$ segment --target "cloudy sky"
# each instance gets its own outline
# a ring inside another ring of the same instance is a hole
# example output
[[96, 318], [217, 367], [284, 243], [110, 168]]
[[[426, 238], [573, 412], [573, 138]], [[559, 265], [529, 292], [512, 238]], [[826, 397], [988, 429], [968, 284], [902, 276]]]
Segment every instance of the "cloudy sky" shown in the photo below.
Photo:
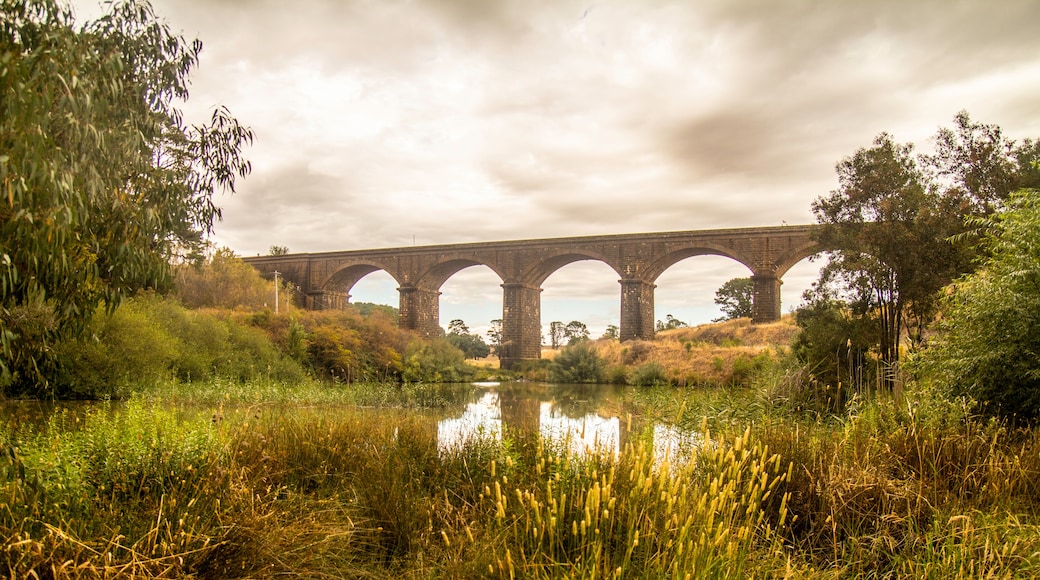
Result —
[[[836, 187], [834, 164], [884, 131], [928, 151], [931, 136], [961, 109], [1017, 139], [1040, 136], [1040, 2], [1008, 0], [856, 1], [764, 0], [153, 0], [157, 13], [187, 37], [202, 39], [204, 48], [185, 113], [202, 121], [216, 105], [225, 105], [258, 136], [248, 155], [255, 169], [234, 195], [220, 198], [224, 216], [215, 240], [243, 255], [266, 254], [273, 244], [304, 252], [532, 238], [811, 223], [810, 202]], [[595, 333], [618, 320], [618, 276], [600, 262], [580, 262], [558, 271], [543, 286], [543, 322], [584, 320]], [[719, 257], [700, 257], [682, 261], [658, 279], [656, 319], [672, 314], [691, 323], [718, 317], [713, 291], [731, 277], [749, 275], [745, 268]], [[485, 267], [461, 271], [442, 288], [441, 323], [461, 317], [476, 329], [501, 316], [501, 281]], [[396, 304], [395, 283], [385, 273], [374, 273], [355, 286], [353, 299]], [[784, 278], [784, 310], [796, 305], [819, 265], [805, 262]], [[81, 15], [96, 13], [96, 0], [76, 0]]]

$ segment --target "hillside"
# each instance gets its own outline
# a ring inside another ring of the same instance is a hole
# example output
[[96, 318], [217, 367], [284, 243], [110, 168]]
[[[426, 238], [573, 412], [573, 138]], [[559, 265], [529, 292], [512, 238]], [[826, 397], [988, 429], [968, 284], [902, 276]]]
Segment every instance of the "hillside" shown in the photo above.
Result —
[[760, 368], [790, 346], [799, 330], [790, 316], [776, 323], [753, 325], [747, 318], [658, 332], [653, 341], [631, 341], [624, 343], [606, 340], [595, 341], [595, 348], [611, 367], [632, 369], [650, 363], [656, 363], [662, 366], [669, 381], [680, 386], [707, 384], [726, 384], [745, 379], [755, 368]]

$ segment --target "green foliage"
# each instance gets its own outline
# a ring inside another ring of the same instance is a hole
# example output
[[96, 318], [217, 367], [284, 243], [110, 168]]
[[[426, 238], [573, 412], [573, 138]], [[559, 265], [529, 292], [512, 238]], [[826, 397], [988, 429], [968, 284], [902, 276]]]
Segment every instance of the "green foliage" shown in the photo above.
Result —
[[[0, 3], [0, 187], [5, 202], [0, 210], [0, 368], [19, 392], [42, 391], [48, 380], [50, 346], [60, 338], [83, 328], [100, 303], [113, 308], [125, 297], [143, 288], [163, 288], [169, 284], [169, 262], [175, 256], [198, 251], [220, 212], [212, 200], [215, 193], [234, 189], [235, 180], [251, 170], [240, 151], [254, 136], [223, 109], [217, 109], [208, 125], [186, 126], [175, 103], [187, 98], [188, 76], [197, 64], [201, 42], [189, 43], [169, 30], [146, 3], [132, 0], [113, 3], [102, 18], [76, 28], [70, 11], [53, 0], [13, 0]], [[53, 311], [52, 325], [33, 329], [42, 338], [34, 340], [15, 319], [19, 307], [43, 308]]]
[[416, 341], [405, 354], [402, 379], [409, 382], [458, 382], [470, 380], [475, 373], [475, 369], [465, 363], [465, 355], [449, 341], [445, 339], [436, 339], [428, 342]]
[[665, 321], [658, 320], [656, 324], [655, 329], [658, 331], [670, 330], [678, 328], [687, 328], [687, 323], [676, 318], [667, 313]]
[[[194, 264], [182, 264], [176, 268], [176, 293], [184, 305], [190, 308], [213, 308], [230, 309], [242, 308], [257, 310], [264, 308], [269, 304], [273, 305], [275, 294], [274, 281], [262, 278], [258, 271], [238, 257], [229, 248], [219, 248], [211, 257], [200, 263]], [[284, 287], [284, 281], [278, 280], [283, 285], [280, 301], [287, 301], [290, 295]]]
[[449, 322], [448, 327], [448, 334], [469, 334], [470, 330], [463, 320], [459, 319], [454, 319]]
[[362, 316], [355, 307], [344, 310], [310, 311], [295, 311], [290, 314], [273, 315], [269, 312], [262, 312], [247, 317], [251, 323], [264, 331], [281, 350], [322, 378], [344, 382], [369, 381], [382, 382], [399, 380], [402, 369], [402, 354], [416, 336], [397, 327], [395, 317], [379, 309]]
[[[959, 275], [971, 270], [972, 253], [967, 241], [965, 217], [988, 215], [1001, 207], [1017, 183], [1026, 183], [1037, 178], [1030, 166], [1040, 156], [1040, 149], [1029, 140], [1019, 147], [1003, 136], [1000, 127], [972, 122], [965, 111], [956, 115], [954, 129], [941, 128], [936, 136], [934, 153], [914, 158], [911, 145], [897, 144], [888, 133], [879, 135], [871, 148], [864, 148], [837, 164], [839, 189], [813, 203], [813, 210], [820, 225], [818, 241], [832, 253], [815, 290], [818, 300], [845, 300], [857, 315], [871, 319], [877, 327], [877, 352], [883, 366], [894, 371], [899, 360], [902, 337], [909, 337], [912, 347], [918, 347], [937, 314], [939, 290]], [[895, 373], [886, 371], [882, 382], [892, 387]]]
[[561, 321], [552, 321], [549, 326], [550, 347], [555, 350], [561, 347], [563, 338], [565, 338], [566, 326]]
[[351, 302], [348, 309], [355, 311], [362, 317], [378, 316], [386, 318], [390, 318], [396, 320], [398, 316], [398, 308], [389, 305], [361, 302]]
[[463, 352], [466, 358], [473, 359], [484, 358], [490, 355], [490, 348], [479, 335], [467, 333], [459, 334], [453, 332], [446, 335], [446, 340], [456, 348]]
[[881, 359], [888, 364], [898, 363], [900, 343], [908, 316], [923, 324], [935, 314], [935, 293], [964, 265], [948, 238], [962, 230], [962, 215], [933, 189], [926, 187], [924, 175], [912, 155], [912, 146], [896, 144], [888, 134], [881, 134], [870, 149], [861, 149], [838, 165], [840, 189], [813, 203], [813, 210], [821, 226], [819, 241], [824, 247], [834, 249], [815, 289], [823, 302], [840, 298], [855, 304], [855, 310], [869, 315], [878, 327], [878, 347]]
[[574, 345], [580, 342], [588, 340], [590, 336], [587, 326], [583, 323], [575, 320], [566, 324], [564, 331], [564, 335], [568, 340], [568, 345]]
[[549, 368], [549, 380], [558, 383], [595, 383], [602, 382], [606, 368], [606, 363], [587, 341], [581, 341], [563, 349], [552, 361]]
[[663, 366], [657, 362], [648, 362], [634, 368], [628, 376], [627, 379], [628, 384], [636, 386], [649, 386], [666, 385], [670, 382]]
[[733, 360], [730, 378], [731, 384], [738, 385], [747, 384], [755, 377], [759, 376], [774, 362], [772, 357], [767, 353], [762, 352], [754, 356], [750, 356], [742, 355]]
[[792, 354], [809, 372], [808, 382], [831, 388], [860, 388], [874, 383], [876, 365], [869, 349], [878, 342], [876, 326], [867, 312], [855, 312], [847, 304], [834, 300], [816, 299], [795, 311], [795, 319], [800, 331], [792, 347]]
[[1027, 189], [1011, 198], [1008, 210], [979, 223], [987, 234], [982, 243], [982, 252], [986, 257], [977, 271], [957, 282], [944, 299], [944, 318], [939, 335], [919, 357], [926, 376], [952, 389], [954, 393], [975, 398], [985, 412], [1031, 420], [1040, 418], [1040, 275], [1040, 192]]
[[490, 322], [490, 327], [487, 333], [491, 347], [497, 355], [501, 352], [503, 337], [503, 319], [495, 319]]
[[726, 282], [716, 291], [714, 302], [720, 306], [723, 316], [714, 320], [716, 322], [740, 318], [751, 317], [753, 313], [753, 294], [754, 286], [751, 278], [734, 278]]
[[359, 363], [355, 354], [362, 346], [358, 332], [350, 328], [339, 328], [329, 325], [323, 325], [313, 329], [308, 333], [307, 350], [307, 356], [314, 370], [324, 377], [349, 383], [354, 381]]
[[109, 315], [101, 314], [91, 322], [90, 334], [78, 339], [67, 339], [56, 346], [55, 351], [62, 369], [53, 382], [60, 396], [78, 397], [123, 396], [171, 374], [184, 381], [205, 381], [219, 376], [240, 382], [267, 375], [279, 380], [297, 381], [303, 378], [302, 368], [279, 352], [261, 330], [216, 315], [187, 310], [175, 302], [152, 296], [142, 296], [128, 301]]

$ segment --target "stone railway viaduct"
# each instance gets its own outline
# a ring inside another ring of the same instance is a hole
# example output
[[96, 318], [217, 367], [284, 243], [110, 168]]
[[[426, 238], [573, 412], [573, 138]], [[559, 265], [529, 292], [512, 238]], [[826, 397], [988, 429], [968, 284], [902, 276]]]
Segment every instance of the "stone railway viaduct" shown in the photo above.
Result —
[[244, 260], [266, 275], [276, 272], [302, 291], [301, 306], [310, 309], [342, 308], [349, 300], [351, 288], [362, 278], [378, 269], [388, 272], [400, 286], [399, 325], [428, 337], [440, 333], [439, 289], [452, 276], [463, 269], [477, 265], [487, 266], [501, 278], [503, 291], [502, 344], [500, 358], [503, 368], [510, 368], [522, 361], [540, 358], [542, 335], [540, 308], [541, 284], [557, 269], [580, 260], [598, 260], [610, 266], [619, 276], [621, 305], [620, 340], [649, 339], [654, 335], [654, 281], [669, 267], [686, 258], [702, 255], [719, 255], [733, 259], [749, 268], [754, 286], [753, 323], [776, 321], [781, 316], [780, 289], [783, 275], [799, 261], [821, 250], [811, 235], [816, 225], [787, 226], [613, 235], [473, 243], [253, 257]]

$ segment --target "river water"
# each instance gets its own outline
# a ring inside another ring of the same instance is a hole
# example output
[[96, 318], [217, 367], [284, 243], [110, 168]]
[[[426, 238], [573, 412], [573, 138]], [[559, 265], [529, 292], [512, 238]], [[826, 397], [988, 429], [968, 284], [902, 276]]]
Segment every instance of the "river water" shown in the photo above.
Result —
[[631, 412], [624, 396], [626, 387], [607, 385], [562, 385], [535, 383], [475, 383], [477, 389], [463, 410], [437, 421], [437, 440], [442, 450], [449, 450], [474, 437], [502, 438], [504, 431], [514, 438], [533, 438], [537, 436], [578, 454], [596, 451], [617, 454], [633, 439], [645, 434], [652, 438], [655, 453], [658, 457], [687, 455], [691, 447], [700, 441], [697, 433], [682, 431], [671, 425], [650, 423]]
[[[490, 382], [451, 386], [466, 396], [443, 408], [408, 410], [385, 408], [366, 408], [362, 412], [393, 421], [410, 414], [436, 432], [437, 445], [444, 452], [449, 452], [474, 439], [533, 441], [538, 438], [580, 455], [593, 451], [616, 454], [637, 437], [651, 437], [658, 458], [685, 456], [699, 440], [699, 435], [646, 419], [634, 409], [629, 395], [632, 388], [613, 385], [575, 385], [522, 382]], [[109, 412], [118, 413], [121, 405], [117, 403], [53, 403], [29, 401], [0, 401], [0, 419], [41, 426], [58, 410], [64, 410], [62, 424], [72, 428], [88, 410], [103, 407]], [[184, 417], [213, 413], [213, 408], [204, 405], [200, 408], [177, 410]], [[305, 406], [297, 409], [291, 405], [280, 405], [277, 413], [313, 411], [313, 407]], [[234, 408], [224, 408], [222, 412], [235, 413]], [[336, 413], [335, 408], [325, 412]]]

